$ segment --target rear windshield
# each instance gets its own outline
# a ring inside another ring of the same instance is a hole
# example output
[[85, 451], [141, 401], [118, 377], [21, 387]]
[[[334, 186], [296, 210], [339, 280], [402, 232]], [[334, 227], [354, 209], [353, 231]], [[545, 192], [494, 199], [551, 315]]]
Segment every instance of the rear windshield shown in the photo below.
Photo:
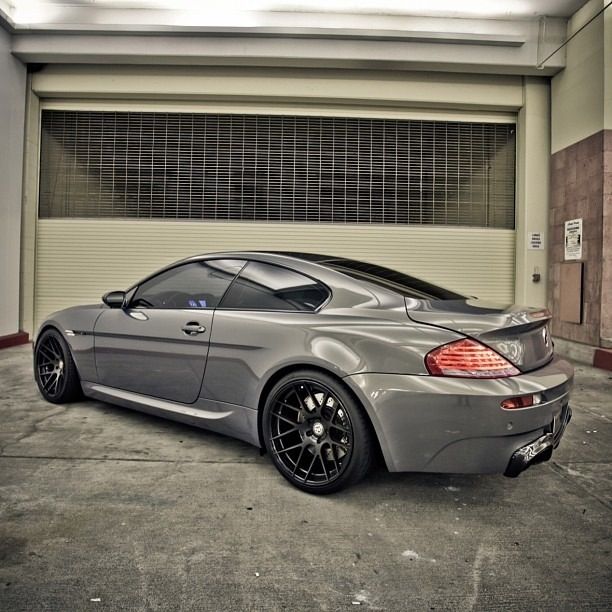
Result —
[[330, 256], [301, 253], [294, 253], [284, 252], [284, 254], [315, 262], [319, 264], [345, 274], [355, 279], [369, 282], [407, 297], [422, 299], [450, 300], [465, 299], [465, 296], [422, 280], [385, 267], [360, 261]]
[[424, 299], [432, 299], [449, 300], [464, 299], [465, 296], [391, 269], [359, 261], [341, 259], [343, 260], [326, 261], [324, 265], [343, 273], [356, 279], [366, 281], [408, 297]]

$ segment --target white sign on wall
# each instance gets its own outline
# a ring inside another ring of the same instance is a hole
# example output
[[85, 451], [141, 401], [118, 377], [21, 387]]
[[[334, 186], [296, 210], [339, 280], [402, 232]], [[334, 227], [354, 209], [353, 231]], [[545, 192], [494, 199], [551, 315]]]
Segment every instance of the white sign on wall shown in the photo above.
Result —
[[564, 260], [580, 260], [582, 257], [582, 240], [583, 236], [582, 227], [582, 218], [570, 220], [565, 222], [565, 232], [564, 236], [565, 250]]
[[528, 232], [528, 250], [544, 250], [544, 238], [542, 232]]

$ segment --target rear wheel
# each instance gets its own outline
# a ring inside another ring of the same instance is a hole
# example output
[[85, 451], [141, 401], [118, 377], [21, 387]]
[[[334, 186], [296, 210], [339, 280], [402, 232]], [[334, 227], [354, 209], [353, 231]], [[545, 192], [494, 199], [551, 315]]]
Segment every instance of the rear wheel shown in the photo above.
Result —
[[372, 462], [372, 436], [370, 428], [362, 409], [339, 381], [321, 372], [310, 370], [300, 370], [287, 375], [275, 385], [268, 396], [263, 413], [263, 429], [265, 445], [276, 467], [284, 477], [296, 487], [311, 493], [331, 493], [356, 482], [365, 476]]
[[42, 333], [37, 341], [34, 353], [34, 374], [39, 389], [42, 395], [47, 401], [58, 404], [70, 402], [79, 398], [82, 393], [78, 373], [67, 343], [56, 329], [49, 328]]

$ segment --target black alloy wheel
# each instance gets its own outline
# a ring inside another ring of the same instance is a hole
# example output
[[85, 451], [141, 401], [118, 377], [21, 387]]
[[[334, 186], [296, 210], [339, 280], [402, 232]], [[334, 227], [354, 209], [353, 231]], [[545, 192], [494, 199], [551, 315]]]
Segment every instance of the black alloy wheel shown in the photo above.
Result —
[[81, 394], [81, 388], [78, 373], [67, 344], [61, 335], [57, 330], [49, 328], [41, 334], [35, 346], [34, 359], [34, 373], [37, 384], [42, 395], [47, 401], [60, 404], [72, 401], [79, 398]]
[[325, 374], [306, 370], [290, 374], [277, 383], [269, 395], [264, 410], [263, 421], [266, 447], [275, 465], [284, 477], [300, 489], [314, 493], [331, 493], [360, 480], [367, 472], [371, 463], [371, 433], [361, 408], [340, 382]]

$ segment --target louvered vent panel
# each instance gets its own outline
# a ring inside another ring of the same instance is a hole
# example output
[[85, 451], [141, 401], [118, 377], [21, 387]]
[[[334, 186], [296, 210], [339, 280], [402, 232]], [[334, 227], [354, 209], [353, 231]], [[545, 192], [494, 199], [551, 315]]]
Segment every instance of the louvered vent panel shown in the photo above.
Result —
[[40, 217], [101, 217], [195, 219], [269, 222], [461, 225], [510, 229], [514, 227], [515, 125], [470, 122], [212, 114], [43, 110], [40, 187]]

